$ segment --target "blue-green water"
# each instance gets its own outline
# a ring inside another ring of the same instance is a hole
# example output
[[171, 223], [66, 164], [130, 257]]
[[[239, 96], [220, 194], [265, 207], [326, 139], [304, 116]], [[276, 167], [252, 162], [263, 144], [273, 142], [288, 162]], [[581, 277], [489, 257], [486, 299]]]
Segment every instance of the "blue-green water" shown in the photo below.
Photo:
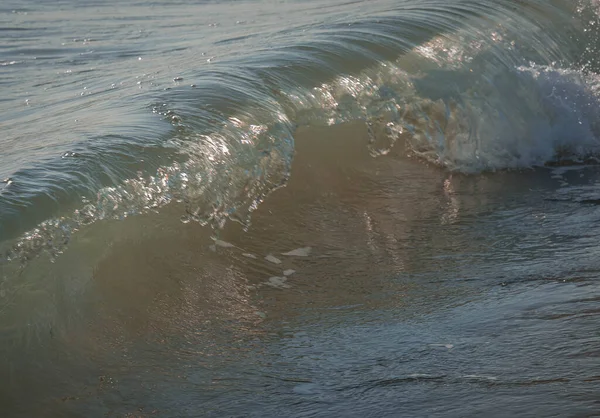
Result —
[[7, 416], [590, 416], [599, 413], [598, 255], [600, 116], [600, 78], [597, 57], [599, 14], [597, 1], [378, 0], [349, 2], [315, 1], [92, 2], [8, 2], [0, 6], [0, 215], [0, 405]]

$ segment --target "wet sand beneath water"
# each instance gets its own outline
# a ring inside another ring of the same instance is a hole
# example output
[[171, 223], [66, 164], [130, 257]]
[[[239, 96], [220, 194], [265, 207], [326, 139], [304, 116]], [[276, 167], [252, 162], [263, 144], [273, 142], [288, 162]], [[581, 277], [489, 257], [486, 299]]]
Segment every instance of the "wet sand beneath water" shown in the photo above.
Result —
[[[581, 346], [594, 347], [587, 318], [576, 319], [576, 326], [537, 317], [563, 306], [586, 311], [598, 293], [577, 284], [535, 279], [521, 283], [506, 279], [513, 254], [498, 252], [498, 244], [519, 236], [492, 216], [499, 207], [519, 211], [533, 187], [549, 187], [546, 175], [513, 173], [460, 176], [406, 157], [400, 143], [390, 155], [374, 158], [368, 152], [365, 124], [355, 123], [333, 127], [300, 128], [296, 136], [296, 152], [290, 183], [270, 195], [257, 209], [248, 232], [231, 222], [222, 232], [179, 222], [180, 205], [120, 222], [101, 222], [77, 233], [70, 247], [52, 265], [43, 257], [28, 265], [21, 288], [9, 290], [2, 327], [4, 341], [0, 399], [12, 416], [397, 416], [496, 415], [532, 411], [532, 415], [554, 412], [586, 413], [594, 409], [593, 356]], [[513, 279], [524, 275], [515, 270]]]

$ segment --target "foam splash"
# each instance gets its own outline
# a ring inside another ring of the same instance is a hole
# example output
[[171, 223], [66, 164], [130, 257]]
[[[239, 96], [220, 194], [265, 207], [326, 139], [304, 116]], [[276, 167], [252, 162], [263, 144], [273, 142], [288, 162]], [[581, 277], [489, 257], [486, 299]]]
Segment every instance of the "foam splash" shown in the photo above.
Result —
[[563, 161], [583, 163], [595, 161], [600, 154], [600, 103], [597, 92], [600, 80], [596, 75], [584, 75], [576, 71], [544, 66], [529, 66], [473, 78], [471, 87], [450, 98], [438, 99], [420, 98], [407, 106], [407, 116], [402, 126], [410, 132], [407, 142], [410, 153], [455, 171], [472, 172], [540, 166], [550, 163], [557, 164]]
[[342, 76], [332, 82], [316, 87], [307, 93], [293, 92], [286, 98], [293, 103], [297, 120], [301, 123], [332, 125], [360, 119], [366, 123], [370, 140], [368, 146], [373, 156], [385, 155], [401, 140], [409, 154], [454, 171], [470, 173], [508, 169], [528, 168], [547, 164], [576, 163], [595, 163], [600, 155], [600, 76], [583, 68], [563, 68], [560, 63], [538, 64], [524, 59], [528, 56], [522, 36], [516, 38], [502, 25], [485, 31], [434, 39], [416, 48], [409, 57], [405, 56], [394, 62], [385, 62], [356, 76]]

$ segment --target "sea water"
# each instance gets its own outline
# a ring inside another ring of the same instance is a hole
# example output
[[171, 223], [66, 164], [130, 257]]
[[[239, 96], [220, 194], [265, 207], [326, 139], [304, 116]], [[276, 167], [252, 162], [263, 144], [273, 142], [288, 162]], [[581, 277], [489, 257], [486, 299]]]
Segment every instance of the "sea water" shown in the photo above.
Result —
[[600, 6], [597, 1], [480, 0], [132, 1], [7, 1], [0, 5], [0, 391], [0, 411], [7, 417], [394, 416], [592, 416], [600, 411], [599, 320], [600, 230], [600, 64], [598, 57]]

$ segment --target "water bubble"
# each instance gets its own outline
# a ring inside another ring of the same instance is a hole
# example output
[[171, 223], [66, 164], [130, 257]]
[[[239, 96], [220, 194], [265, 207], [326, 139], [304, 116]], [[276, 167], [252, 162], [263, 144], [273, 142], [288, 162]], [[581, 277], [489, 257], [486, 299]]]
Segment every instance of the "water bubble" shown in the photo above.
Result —
[[304, 248], [300, 248], [284, 253], [282, 253], [282, 255], [289, 256], [308, 257], [312, 249], [311, 247], [302, 247]]
[[272, 263], [277, 264], [281, 264], [281, 260], [277, 258], [270, 254], [266, 256], [265, 259], [266, 260]]
[[236, 247], [232, 244], [228, 242], [220, 240], [215, 240], [215, 245], [224, 248], [233, 248]]
[[287, 288], [291, 287], [289, 285], [285, 283], [288, 279], [285, 277], [280, 277], [276, 276], [274, 277], [270, 277], [268, 280], [267, 284], [273, 287], [280, 288]]
[[429, 344], [430, 347], [437, 347], [449, 349], [455, 348], [453, 344], [449, 344], [438, 343], [434, 344]]

